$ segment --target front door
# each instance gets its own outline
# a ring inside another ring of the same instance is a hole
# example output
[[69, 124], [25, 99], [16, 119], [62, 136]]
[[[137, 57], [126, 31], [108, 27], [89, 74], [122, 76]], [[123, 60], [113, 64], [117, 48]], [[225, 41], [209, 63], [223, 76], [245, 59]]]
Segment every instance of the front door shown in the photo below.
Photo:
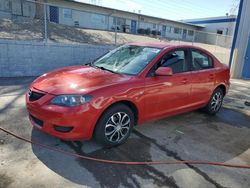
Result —
[[188, 54], [186, 50], [174, 50], [165, 54], [157, 64], [154, 70], [161, 66], [167, 67], [171, 67], [173, 71], [173, 76], [161, 76], [149, 75], [145, 80], [145, 111], [146, 119], [153, 119], [161, 116], [170, 115], [183, 110], [187, 108], [190, 102], [191, 92], [191, 72], [189, 72], [188, 60], [187, 56]]
[[50, 22], [59, 23], [59, 14], [58, 7], [53, 6], [49, 6], [50, 10]]
[[245, 60], [242, 73], [242, 77], [245, 78], [249, 79], [250, 77], [250, 36], [248, 39], [248, 45], [245, 56]]
[[186, 40], [187, 30], [188, 29], [183, 29], [182, 39]]
[[136, 20], [131, 20], [131, 33], [136, 34]]
[[165, 37], [166, 35], [166, 25], [163, 25], [162, 28], [162, 37]]

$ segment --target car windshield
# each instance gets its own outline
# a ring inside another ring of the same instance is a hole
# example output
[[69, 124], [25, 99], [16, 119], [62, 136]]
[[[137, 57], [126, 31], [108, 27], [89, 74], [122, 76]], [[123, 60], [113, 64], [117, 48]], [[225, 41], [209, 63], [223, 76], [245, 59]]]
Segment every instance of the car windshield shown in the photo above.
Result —
[[156, 56], [160, 51], [162, 49], [158, 48], [149, 47], [141, 46], [129, 45], [125, 45], [111, 51], [105, 55], [94, 62], [92, 64], [93, 66], [116, 73], [124, 74], [135, 75], [139, 74]]

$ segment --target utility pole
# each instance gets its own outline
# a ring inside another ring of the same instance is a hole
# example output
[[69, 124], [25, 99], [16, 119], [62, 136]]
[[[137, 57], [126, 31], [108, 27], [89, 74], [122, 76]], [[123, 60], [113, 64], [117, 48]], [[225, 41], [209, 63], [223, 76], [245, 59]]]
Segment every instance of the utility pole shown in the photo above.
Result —
[[117, 44], [117, 17], [115, 17], [115, 47]]
[[47, 7], [45, 3], [44, 3], [43, 7], [44, 5], [44, 40], [46, 44], [47, 42]]
[[[117, 18], [118, 17], [114, 16], [115, 22], [115, 47], [117, 44]], [[115, 9], [113, 13], [115, 14], [116, 13]]]

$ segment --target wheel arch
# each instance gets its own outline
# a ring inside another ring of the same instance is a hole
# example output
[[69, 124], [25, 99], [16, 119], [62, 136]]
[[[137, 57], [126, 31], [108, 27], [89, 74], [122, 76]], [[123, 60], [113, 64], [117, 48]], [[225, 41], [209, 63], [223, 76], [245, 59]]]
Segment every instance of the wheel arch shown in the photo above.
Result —
[[225, 85], [223, 84], [219, 84], [214, 90], [214, 91], [218, 88], [222, 89], [224, 97], [226, 94], [227, 90]]
[[132, 101], [126, 100], [118, 100], [120, 101], [116, 101], [111, 104], [104, 109], [99, 116], [99, 117], [95, 125], [92, 130], [92, 135], [95, 136], [96, 131], [98, 122], [99, 120], [107, 110], [111, 108], [116, 105], [121, 104], [128, 106], [134, 113], [135, 121], [135, 126], [138, 122], [138, 117], [139, 113], [138, 108]]
[[137, 125], [139, 116], [139, 111], [137, 106], [136, 105], [136, 104], [129, 100], [118, 100], [120, 101], [115, 101], [115, 102], [111, 104], [107, 107], [103, 111], [100, 117], [101, 117], [104, 112], [109, 109], [118, 104], [123, 104], [127, 106], [134, 112], [135, 124], [136, 125]]
[[137, 125], [139, 116], [139, 111], [137, 106], [132, 101], [128, 100], [119, 100], [117, 101], [116, 101], [109, 105], [104, 108], [100, 114], [97, 121], [96, 122], [93, 129], [92, 130], [92, 135], [95, 132], [96, 126], [99, 120], [106, 111], [114, 106], [118, 104], [123, 104], [129, 107], [134, 113], [135, 122], [135, 126]]

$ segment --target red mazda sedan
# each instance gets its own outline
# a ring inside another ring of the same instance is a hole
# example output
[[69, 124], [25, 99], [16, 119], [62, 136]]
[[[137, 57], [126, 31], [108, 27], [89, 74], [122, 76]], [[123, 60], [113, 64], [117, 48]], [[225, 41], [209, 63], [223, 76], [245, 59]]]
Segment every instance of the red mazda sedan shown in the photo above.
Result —
[[37, 128], [49, 134], [65, 140], [82, 140], [90, 139], [94, 136], [97, 141], [106, 146], [114, 146], [122, 143], [128, 138], [133, 127], [146, 121], [153, 120], [186, 112], [202, 108], [209, 114], [216, 114], [219, 110], [222, 104], [223, 99], [229, 87], [229, 80], [230, 76], [228, 67], [220, 62], [217, 58], [207, 51], [197, 47], [185, 45], [172, 45], [164, 43], [133, 43], [124, 45], [111, 51], [100, 58], [86, 65], [82, 65], [63, 68], [45, 74], [35, 80], [31, 85], [29, 90], [26, 95], [26, 104], [31, 123]]

